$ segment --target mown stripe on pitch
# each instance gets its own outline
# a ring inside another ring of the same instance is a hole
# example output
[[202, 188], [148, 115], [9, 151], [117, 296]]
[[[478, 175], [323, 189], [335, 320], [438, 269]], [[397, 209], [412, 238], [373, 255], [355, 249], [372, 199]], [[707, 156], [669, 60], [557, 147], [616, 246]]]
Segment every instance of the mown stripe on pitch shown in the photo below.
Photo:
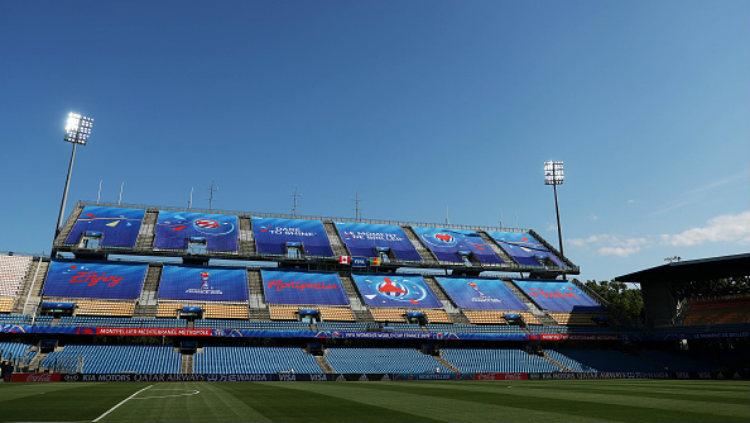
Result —
[[[666, 389], [685, 389], [701, 391], [708, 389], [715, 391], [738, 392], [748, 392], [750, 389], [750, 384], [746, 383], [737, 383], [727, 384], [723, 381], [705, 382], [702, 383], [698, 381], [679, 383], [672, 381], [669, 382], [657, 380], [648, 381], [644, 380], [633, 381], [632, 383], [625, 383], [621, 380], [616, 382], [600, 381], [590, 381], [592, 384], [597, 383], [603, 383], [626, 386], [631, 386], [652, 387], [657, 386]], [[574, 381], [579, 383], [583, 381]]]
[[[681, 400], [707, 402], [719, 404], [723, 403], [744, 405], [748, 405], [748, 396], [740, 394], [736, 397], [722, 396], [728, 393], [718, 394], [711, 392], [698, 393], [694, 391], [686, 392], [664, 392], [660, 389], [646, 389], [639, 387], [615, 387], [607, 386], [597, 387], [569, 386], [564, 389], [569, 392], [573, 391], [582, 393], [603, 394], [624, 395], [636, 397], [642, 397]], [[550, 389], [539, 386], [524, 386], [523, 389], [540, 389], [545, 390]]]
[[[340, 397], [344, 397], [353, 401], [368, 404], [379, 401], [388, 401], [388, 407], [415, 414], [424, 415], [452, 423], [464, 422], [469, 423], [496, 423], [500, 421], [546, 423], [564, 422], [569, 423], [594, 423], [602, 420], [580, 416], [575, 416], [559, 412], [521, 409], [491, 404], [484, 404], [479, 408], [475, 402], [454, 399], [436, 398], [419, 390], [419, 381], [408, 384], [414, 388], [412, 392], [394, 392], [384, 391], [372, 396], [372, 390], [365, 389], [368, 383], [316, 384], [316, 385], [303, 384], [285, 385], [291, 389], [298, 389], [302, 390], [313, 389], [324, 394]], [[377, 405], [387, 405], [385, 402]]]
[[[687, 400], [653, 399], [648, 396], [644, 396], [637, 400], [637, 405], [643, 408], [655, 408], [688, 412], [704, 413], [708, 410], [713, 415], [733, 416], [744, 415], [750, 417], [750, 405], [723, 404], [720, 408], [711, 403]], [[527, 388], [528, 384], [524, 383], [516, 383], [514, 391], [506, 391], [512, 395], [532, 395], [544, 398], [576, 400], [581, 398], [576, 394], [567, 392], [564, 384], [556, 384], [553, 393], [546, 390], [535, 390]], [[590, 393], [587, 398], [602, 403], [629, 406], [634, 399], [625, 399], [618, 395]], [[490, 389], [498, 389], [491, 387], [503, 384], [488, 382], [476, 382], [463, 386], [463, 389], [483, 389], [480, 384], [484, 383]], [[531, 384], [538, 386], [543, 385], [543, 382]]]
[[[484, 404], [493, 404], [530, 410], [544, 410], [594, 418], [602, 420], [628, 422], [673, 422], [677, 423], [690, 422], [702, 423], [715, 422], [747, 422], [747, 417], [728, 416], [663, 408], [637, 406], [636, 400], [631, 404], [614, 404], [598, 400], [564, 399], [554, 398], [562, 394], [558, 386], [550, 389], [549, 396], [541, 397], [532, 395], [538, 391], [524, 391], [518, 389], [519, 385], [514, 385], [506, 392], [502, 392], [498, 389], [484, 390], [453, 384], [438, 385], [434, 384], [423, 385], [423, 389], [431, 391], [429, 395], [437, 397], [459, 399]], [[367, 389], [382, 389], [394, 391], [407, 392], [416, 388], [395, 384], [373, 384]], [[496, 383], [487, 382], [488, 387]]]
[[[296, 391], [284, 388], [285, 384], [293, 382], [272, 383], [266, 382], [250, 383], [227, 384], [222, 387], [273, 422], [287, 423], [300, 422], [361, 422], [365, 423], [386, 422], [444, 423], [442, 421], [418, 415], [402, 412], [386, 407], [369, 405], [317, 393], [313, 390], [302, 392]], [[243, 387], [248, 390], [247, 395], [243, 395]], [[324, 385], [311, 383], [311, 387]]]

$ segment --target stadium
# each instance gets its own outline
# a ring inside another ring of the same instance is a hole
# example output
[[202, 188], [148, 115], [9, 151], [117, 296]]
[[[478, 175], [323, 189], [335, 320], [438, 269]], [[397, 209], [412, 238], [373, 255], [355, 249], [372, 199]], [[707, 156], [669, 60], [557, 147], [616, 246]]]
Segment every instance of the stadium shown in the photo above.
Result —
[[[601, 420], [614, 408], [635, 420], [742, 421], [748, 416], [747, 408], [748, 348], [748, 296], [690, 300], [690, 290], [678, 289], [684, 282], [745, 275], [750, 259], [748, 255], [666, 265], [621, 277], [643, 286], [649, 329], [625, 327], [608, 317], [606, 300], [573, 278], [580, 270], [534, 230], [241, 212], [79, 202], [55, 239], [53, 257], [2, 255], [1, 348], [4, 381], [15, 382], [60, 382], [16, 406], [4, 406], [3, 420], [46, 420], [63, 412], [66, 420], [126, 421], [158, 413], [165, 422], [189, 403], [226, 401], [210, 384], [234, 383], [218, 389], [240, 390], [251, 398], [290, 394], [309, 398], [292, 414], [265, 410], [259, 421], [303, 421], [311, 416], [322, 421], [404, 419], [429, 422], [442, 413], [421, 405], [409, 412], [387, 406], [408, 398], [414, 401], [478, 402], [490, 407], [518, 407], [517, 401], [578, 401], [585, 394], [592, 407], [581, 415]], [[626, 399], [637, 392], [691, 406], [652, 414]], [[67, 401], [52, 409], [34, 407], [37, 401], [63, 401], [69, 385], [77, 395], [98, 399], [84, 408], [78, 401]], [[317, 410], [314, 396], [324, 396], [346, 413]], [[203, 409], [194, 415], [206, 422], [229, 416]], [[720, 410], [702, 410], [705, 395], [723, 404]], [[530, 410], [524, 419], [556, 419]], [[487, 413], [466, 413], [465, 418], [488, 418]], [[575, 414], [568, 403], [560, 411]], [[609, 397], [595, 407], [599, 395]], [[609, 396], [622, 398], [611, 405]], [[618, 381], [602, 387], [602, 380]], [[296, 381], [301, 385], [274, 385]]]
[[153, 423], [703, 423], [750, 422], [750, 96], [750, 0], [680, 1], [314, 0], [196, 2], [181, 0], [115, 2], [43, 1], [0, 2], [0, 193], [0, 423]]

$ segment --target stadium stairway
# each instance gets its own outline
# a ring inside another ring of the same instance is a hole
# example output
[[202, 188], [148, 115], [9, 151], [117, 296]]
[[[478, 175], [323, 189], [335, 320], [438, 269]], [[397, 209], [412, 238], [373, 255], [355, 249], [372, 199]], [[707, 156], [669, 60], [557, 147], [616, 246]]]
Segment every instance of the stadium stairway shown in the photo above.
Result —
[[340, 256], [349, 255], [341, 240], [338, 233], [337, 229], [332, 221], [324, 221], [324, 228], [330, 242], [333, 251], [335, 256]]
[[572, 372], [573, 370], [561, 362], [557, 360], [553, 357], [549, 355], [546, 351], [542, 350], [542, 357], [549, 362], [560, 369], [561, 371], [566, 372]]
[[506, 263], [510, 263], [511, 264], [515, 263], [513, 259], [484, 231], [478, 231], [479, 235], [492, 250], [496, 254]]
[[[16, 300], [16, 303], [13, 309], [13, 313], [20, 314], [28, 314], [26, 315], [36, 314], [37, 308], [41, 300], [41, 294], [49, 263], [38, 257], [31, 265], [29, 271], [24, 280], [23, 286]], [[25, 310], [27, 296], [29, 307]]]
[[240, 255], [252, 255], [256, 254], [256, 249], [254, 239], [254, 237], [251, 226], [251, 219], [248, 217], [239, 217], [239, 251]]
[[155, 235], [154, 229], [157, 219], [159, 213], [155, 210], [146, 210], [141, 227], [138, 234], [136, 244], [136, 249], [152, 249]]
[[470, 323], [468, 318], [456, 307], [453, 304], [436, 281], [434, 277], [430, 276], [424, 276], [423, 278], [432, 291], [433, 291], [443, 305], [443, 307], [448, 314], [453, 323]]
[[315, 356], [315, 359], [318, 364], [322, 370], [325, 374], [330, 374], [334, 372], [332, 367], [331, 366], [326, 360], [324, 355], [320, 355], [322, 356]]
[[436, 263], [437, 261], [436, 257], [423, 245], [416, 234], [410, 226], [401, 226], [410, 241], [417, 251], [422, 259], [423, 263]]
[[437, 356], [433, 356], [438, 363], [441, 364], [447, 368], [451, 370], [451, 372], [456, 373], [460, 373], [460, 370], [455, 366], [447, 360], [440, 355], [435, 355]]
[[524, 302], [524, 303], [541, 324], [546, 325], [557, 326], [558, 324], [555, 320], [550, 317], [546, 312], [541, 309], [521, 290], [511, 281], [505, 280], [506, 285], [514, 294], [518, 298]]
[[54, 245], [63, 245], [65, 240], [69, 234], [81, 213], [84, 207], [77, 207], [72, 210], [71, 214], [60, 232], [54, 241]]
[[340, 274], [340, 279], [344, 288], [352, 309], [355, 314], [357, 321], [373, 322], [374, 319], [371, 313], [361, 301], [358, 295], [350, 276], [344, 274]]
[[264, 301], [262, 282], [261, 280], [260, 271], [256, 270], [248, 270], [248, 281], [249, 303], [249, 318], [253, 320], [270, 320], [270, 313], [268, 308]]
[[134, 317], [155, 317], [158, 309], [157, 296], [159, 282], [163, 267], [155, 265], [150, 265], [146, 277], [140, 297], [136, 305], [134, 313]]
[[182, 354], [181, 356], [181, 360], [180, 373], [183, 374], [192, 374], [193, 372], [193, 355], [191, 354]]

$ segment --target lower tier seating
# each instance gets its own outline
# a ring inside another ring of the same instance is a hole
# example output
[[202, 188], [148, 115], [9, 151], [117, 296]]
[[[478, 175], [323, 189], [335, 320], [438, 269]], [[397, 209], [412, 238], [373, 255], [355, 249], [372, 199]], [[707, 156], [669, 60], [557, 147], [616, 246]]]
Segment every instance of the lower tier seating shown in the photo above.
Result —
[[521, 349], [510, 348], [494, 349], [478, 349], [468, 348], [464, 349], [452, 348], [443, 348], [441, 352], [442, 357], [451, 363], [463, 373], [484, 372], [558, 372], [559, 368], [540, 356], [530, 354]]
[[337, 348], [327, 348], [325, 356], [328, 362], [336, 373], [422, 373], [451, 372], [431, 356], [426, 355], [415, 349], [407, 348]]
[[343, 321], [352, 322], [356, 320], [355, 316], [351, 308], [345, 307], [338, 307], [311, 305], [268, 305], [271, 320], [298, 320], [297, 313], [300, 309], [315, 309], [319, 311], [322, 319], [325, 321]]
[[16, 342], [0, 342], [0, 361], [12, 361], [17, 359], [21, 357], [27, 356], [30, 345], [24, 343]]
[[572, 368], [576, 367], [584, 369], [583, 371], [616, 372], [654, 372], [664, 371], [663, 367], [653, 362], [633, 354], [628, 354], [618, 350], [600, 349], [581, 349], [555, 348], [546, 350], [548, 354], [553, 354], [552, 350], [560, 354], [553, 357], [562, 363]]
[[41, 362], [41, 368], [52, 369], [63, 367], [67, 372], [82, 366], [82, 373], [110, 374], [115, 373], [180, 373], [181, 356], [178, 351], [170, 346], [136, 345], [67, 345], [61, 350], [48, 354]]
[[177, 317], [184, 306], [200, 306], [203, 310], [203, 318], [230, 319], [249, 319], [249, 310], [247, 304], [220, 303], [210, 302], [197, 303], [193, 302], [189, 303], [160, 301], [158, 307], [156, 317]]
[[323, 373], [314, 357], [300, 348], [286, 347], [245, 347], [223, 346], [207, 346], [194, 355], [194, 373], [201, 373], [232, 374], [234, 373], [245, 374], [292, 373]]

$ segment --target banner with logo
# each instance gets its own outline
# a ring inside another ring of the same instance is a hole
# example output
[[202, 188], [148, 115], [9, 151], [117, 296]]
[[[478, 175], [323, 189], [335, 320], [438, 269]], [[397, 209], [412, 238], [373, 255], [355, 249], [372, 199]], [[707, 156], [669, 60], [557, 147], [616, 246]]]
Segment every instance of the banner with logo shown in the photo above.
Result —
[[393, 225], [358, 223], [337, 223], [335, 224], [341, 238], [352, 256], [375, 257], [378, 255], [376, 251], [378, 247], [383, 248], [387, 248], [391, 250], [396, 259], [403, 261], [421, 261], [421, 257], [405, 234], [401, 227]]
[[436, 277], [436, 279], [442, 288], [456, 305], [461, 308], [471, 310], [492, 310], [525, 311], [529, 308], [518, 298], [513, 293], [505, 284], [503, 281], [496, 279], [472, 279], [458, 278]]
[[275, 304], [320, 305], [349, 305], [349, 301], [338, 274], [332, 273], [315, 273], [261, 270], [265, 299], [266, 303]]
[[369, 307], [422, 308], [442, 308], [442, 304], [437, 298], [421, 276], [417, 275], [360, 275], [352, 274], [353, 279], [361, 295]]
[[412, 228], [422, 241], [435, 255], [439, 261], [459, 263], [463, 261], [460, 252], [464, 251], [469, 252], [482, 264], [501, 264], [503, 262], [491, 248], [482, 238], [479, 233], [475, 231], [440, 228], [415, 227]]
[[564, 262], [531, 234], [527, 232], [514, 232], [496, 231], [488, 233], [501, 247], [507, 253], [520, 265], [535, 266], [541, 266], [548, 261], [561, 268], [567, 267]]
[[133, 300], [139, 297], [143, 285], [148, 267], [148, 264], [109, 264], [82, 262], [76, 261], [72, 262], [52, 261], [49, 267], [42, 295], [46, 297], [88, 298], [124, 300]]
[[538, 281], [514, 280], [514, 283], [540, 307], [543, 309], [555, 312], [567, 313], [576, 312], [597, 312], [601, 311], [602, 307], [578, 287], [571, 282], [563, 281]]
[[258, 253], [280, 255], [286, 254], [286, 247], [288, 242], [301, 243], [305, 255], [320, 257], [332, 257], [333, 253], [330, 243], [322, 222], [317, 220], [262, 218], [252, 217], [252, 227]]
[[220, 268], [171, 266], [164, 265], [159, 286], [158, 298], [174, 300], [244, 302], [248, 300], [248, 290], [247, 273], [245, 269]]
[[69, 245], [77, 244], [85, 232], [90, 231], [102, 233], [101, 247], [134, 248], [145, 212], [143, 209], [134, 209], [91, 206], [85, 206], [73, 226], [65, 241]]
[[182, 336], [209, 337], [213, 336], [213, 330], [210, 328], [144, 328], [128, 327], [124, 328], [108, 327], [96, 327], [95, 332], [96, 335], [111, 336]]
[[176, 212], [172, 211], [159, 211], [158, 219], [154, 229], [155, 233], [154, 248], [159, 249], [186, 249], [190, 237], [202, 237], [206, 239], [207, 251], [218, 252], [238, 252], [238, 217], [234, 215]]

